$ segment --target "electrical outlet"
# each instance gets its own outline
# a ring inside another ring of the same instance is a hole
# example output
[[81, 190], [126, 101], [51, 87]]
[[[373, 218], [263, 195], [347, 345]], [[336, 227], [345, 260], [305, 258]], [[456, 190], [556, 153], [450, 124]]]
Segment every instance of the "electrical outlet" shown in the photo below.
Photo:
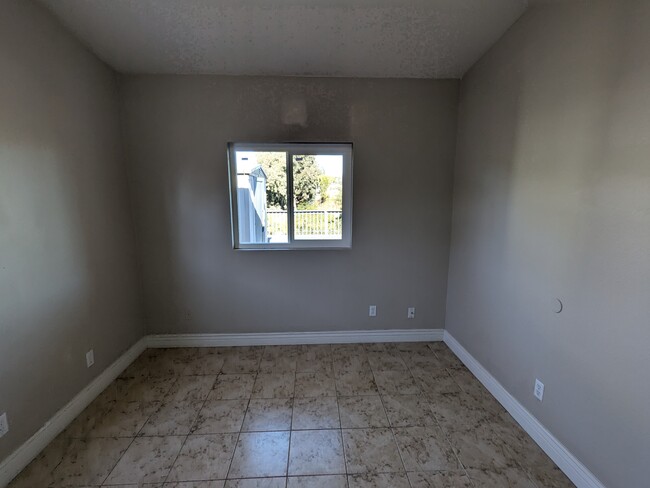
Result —
[[9, 432], [9, 425], [7, 415], [8, 414], [4, 413], [0, 416], [0, 437], [2, 437]]
[[369, 316], [371, 317], [375, 317], [377, 314], [377, 307], [374, 305], [370, 305], [369, 308]]
[[414, 319], [415, 317], [415, 307], [409, 307], [407, 313], [407, 318], [410, 319]]
[[544, 384], [538, 379], [536, 379], [535, 382], [534, 391], [534, 395], [540, 402], [543, 400], [544, 390]]
[[86, 353], [86, 359], [87, 367], [90, 368], [94, 363], [95, 362], [94, 357], [94, 350], [92, 349]]

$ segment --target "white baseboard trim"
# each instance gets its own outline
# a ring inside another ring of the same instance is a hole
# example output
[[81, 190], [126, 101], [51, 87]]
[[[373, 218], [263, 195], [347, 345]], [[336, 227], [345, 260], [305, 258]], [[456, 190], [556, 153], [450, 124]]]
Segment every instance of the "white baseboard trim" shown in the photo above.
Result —
[[444, 341], [450, 348], [476, 377], [501, 404], [519, 424], [556, 464], [578, 488], [606, 488], [587, 467], [583, 464], [549, 431], [522, 405], [447, 331], [444, 331]]
[[58, 435], [117, 377], [146, 349], [146, 340], [142, 338], [101, 373], [66, 405], [57, 412], [31, 437], [15, 451], [0, 463], [0, 487], [4, 487], [14, 478]]
[[196, 347], [250, 346], [265, 345], [327, 344], [356, 343], [403, 342], [442, 341], [444, 336], [444, 329], [412, 329], [398, 330], [369, 330], [317, 332], [255, 333], [229, 334], [185, 334], [151, 335], [147, 337], [147, 348]]

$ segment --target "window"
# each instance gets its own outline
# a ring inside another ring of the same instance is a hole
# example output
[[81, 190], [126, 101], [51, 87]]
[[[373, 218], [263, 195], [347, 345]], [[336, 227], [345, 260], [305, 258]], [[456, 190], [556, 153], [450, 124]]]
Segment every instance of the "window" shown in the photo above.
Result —
[[352, 144], [275, 144], [231, 143], [228, 147], [233, 245], [237, 249], [262, 249], [351, 248], [352, 190]]

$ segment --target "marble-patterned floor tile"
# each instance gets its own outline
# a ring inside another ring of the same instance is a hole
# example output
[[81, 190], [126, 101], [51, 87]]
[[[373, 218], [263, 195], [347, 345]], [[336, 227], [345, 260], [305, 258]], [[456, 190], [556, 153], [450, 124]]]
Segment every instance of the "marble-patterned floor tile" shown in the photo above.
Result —
[[150, 417], [160, 406], [160, 402], [116, 402], [111, 410], [106, 413], [93, 429], [87, 433], [87, 437], [133, 437], [137, 435]]
[[488, 427], [482, 426], [469, 431], [454, 431], [447, 434], [452, 445], [460, 461], [465, 468], [472, 469], [488, 469], [508, 467], [513, 467], [517, 465], [516, 460], [508, 449], [506, 445], [493, 430]]
[[285, 488], [286, 484], [286, 477], [267, 477], [265, 478], [255, 478], [232, 480], [226, 480], [225, 484], [225, 488]]
[[192, 435], [187, 438], [169, 474], [168, 481], [183, 481], [221, 479], [226, 478], [237, 440], [237, 434], [215, 434], [211, 435]]
[[[474, 486], [463, 470], [458, 470], [454, 471], [420, 472], [409, 472], [408, 477], [412, 488], [474, 488]], [[477, 488], [481, 488], [479, 485]]]
[[204, 402], [188, 401], [173, 401], [165, 403], [149, 417], [139, 434], [142, 436], [161, 436], [184, 435], [189, 434], [198, 416]]
[[348, 476], [349, 488], [410, 488], [409, 482], [406, 474], [402, 473], [380, 473], [376, 474], [360, 474]]
[[467, 393], [474, 397], [489, 395], [489, 393], [476, 377], [471, 372], [465, 368], [461, 369], [450, 369], [449, 372], [453, 379], [465, 393]]
[[415, 426], [436, 425], [436, 421], [428, 401], [423, 395], [384, 395], [382, 399], [388, 418], [392, 427], [404, 427]]
[[314, 398], [298, 398], [294, 399], [293, 410], [293, 414], [291, 427], [293, 430], [310, 429], [329, 429], [340, 428], [339, 410], [336, 397], [316, 397]]
[[[170, 484], [166, 485], [163, 483], [141, 483], [137, 484], [131, 484], [111, 485], [103, 484], [101, 488], [169, 488], [169, 486], [174, 486], [177, 484]], [[187, 488], [189, 487], [179, 487], [182, 488]], [[190, 486], [189, 488], [196, 488]], [[78, 488], [83, 488], [82, 486]], [[201, 486], [197, 488], [202, 488]]]
[[[224, 480], [213, 480], [209, 481], [200, 481], [180, 482], [164, 483], [164, 485], [160, 485], [160, 488], [224, 488], [225, 482]], [[143, 485], [142, 488], [150, 488], [146, 485]], [[133, 488], [141, 488], [134, 484]], [[124, 487], [114, 487], [117, 488], [126, 488]]]
[[462, 392], [457, 394], [428, 395], [430, 407], [437, 421], [446, 433], [472, 430], [492, 420], [492, 414], [484, 410], [478, 405], [466, 393]]
[[389, 423], [380, 396], [352, 396], [350, 397], [342, 397], [338, 398], [341, 423], [341, 428], [359, 428], [382, 427], [389, 427]]
[[404, 465], [407, 471], [422, 471], [455, 470], [461, 467], [455, 454], [450, 444], [440, 429], [434, 426], [420, 427], [396, 428], [393, 432], [401, 454]]
[[9, 488], [25, 488], [46, 487], [54, 482], [53, 471], [62, 460], [68, 449], [75, 441], [60, 435], [51, 442], [22, 472], [9, 484]]
[[436, 374], [446, 371], [441, 361], [431, 352], [425, 354], [419, 353], [402, 353], [400, 354], [406, 365], [411, 370], [418, 370]]
[[255, 432], [253, 433], [241, 433], [239, 437], [230, 469], [228, 475], [228, 479], [283, 476], [287, 476], [287, 469], [289, 446], [289, 432]]
[[196, 355], [188, 361], [182, 373], [184, 375], [209, 375], [213, 376], [218, 375], [221, 371], [225, 360], [225, 356], [221, 354], [209, 354], [205, 355]]
[[296, 373], [295, 384], [295, 397], [311, 397], [332, 396], [336, 396], [336, 388], [333, 373], [316, 372], [314, 373]]
[[135, 359], [117, 378], [125, 378], [146, 377], [149, 375], [148, 364], [148, 357], [151, 350], [146, 350]]
[[252, 399], [249, 404], [243, 424], [242, 431], [250, 432], [253, 431], [268, 431], [289, 430], [291, 427], [293, 401], [290, 399]]
[[216, 375], [204, 375], [200, 376], [180, 376], [171, 388], [165, 397], [163, 402], [196, 402], [206, 400], [214, 385], [217, 377]]
[[151, 483], [163, 482], [169, 473], [173, 463], [181, 449], [185, 436], [170, 436], [168, 437], [146, 437], [136, 438], [111, 472], [105, 483], [110, 484]]
[[56, 486], [62, 486], [99, 485], [104, 481], [120, 458], [125, 452], [133, 440], [126, 438], [95, 438], [93, 439], [76, 439], [69, 445], [63, 458], [52, 474]]
[[398, 351], [394, 343], [380, 342], [376, 342], [372, 343], [362, 343], [361, 345], [366, 353], [373, 352], [382, 352], [393, 353]]
[[386, 472], [405, 472], [396, 442], [390, 429], [343, 429], [343, 438], [347, 468], [347, 473]]
[[264, 352], [260, 363], [259, 370], [262, 373], [295, 373], [297, 366], [297, 359], [299, 352], [299, 346], [269, 346]]
[[394, 349], [402, 353], [406, 353], [407, 356], [417, 355], [418, 356], [435, 356], [434, 352], [433, 352], [428, 343], [424, 342], [404, 342], [402, 343], [393, 343]]
[[207, 399], [201, 409], [194, 425], [191, 430], [191, 434], [210, 434], [240, 432], [246, 411], [248, 400], [213, 400]]
[[502, 469], [493, 469], [485, 470], [475, 469], [468, 469], [467, 473], [475, 486], [482, 488], [537, 488], [524, 471], [518, 468], [504, 468]]
[[[407, 472], [411, 488], [576, 488], [459, 360], [443, 342], [250, 347], [157, 349], [144, 352], [8, 486], [15, 488], [67, 487], [162, 488], [326, 488], [408, 487]], [[254, 387], [256, 396], [272, 398], [251, 399], [251, 415], [246, 415]], [[246, 417], [248, 432], [239, 433]]]
[[362, 351], [363, 352], [347, 355], [342, 353], [336, 352], [333, 353], [333, 367], [335, 374], [356, 373], [371, 370], [366, 353]]
[[162, 401], [173, 385], [176, 381], [176, 377], [147, 377], [145, 378], [140, 378], [118, 379], [114, 382], [116, 391], [117, 400], [129, 402], [127, 401], [149, 402]]
[[387, 352], [368, 352], [367, 355], [368, 361], [373, 372], [382, 371], [402, 371], [407, 370], [406, 365], [398, 353], [396, 352], [391, 353]]
[[304, 431], [292, 431], [291, 436], [288, 475], [309, 475], [342, 474], [346, 473], [341, 434], [340, 430], [308, 430]]
[[381, 371], [375, 371], [374, 376], [378, 389], [381, 394], [386, 394], [409, 395], [421, 393], [421, 389], [408, 370], [385, 370]]
[[160, 349], [155, 351], [148, 365], [149, 377], [160, 377], [177, 376], [183, 373], [193, 355], [193, 349], [189, 348], [172, 348], [170, 349]]
[[337, 394], [341, 396], [378, 395], [378, 390], [373, 375], [371, 371], [359, 371], [355, 372], [346, 372], [337, 374], [335, 379]]
[[556, 466], [548, 456], [530, 436], [517, 424], [512, 420], [507, 420], [501, 417], [497, 417], [483, 423], [494, 431], [505, 444], [513, 457], [517, 459], [520, 465], [525, 469], [532, 467], [537, 467], [552, 470]]
[[87, 436], [87, 434], [97, 427], [116, 404], [115, 400], [110, 401], [104, 396], [101, 398], [95, 399], [89, 406], [84, 409], [80, 415], [76, 417], [64, 431], [63, 434], [66, 437], [71, 437], [82, 438]]
[[300, 373], [333, 373], [333, 355], [330, 345], [306, 345], [300, 347], [296, 360], [296, 371]]
[[250, 348], [234, 348], [225, 353], [224, 358], [224, 362], [221, 369], [221, 372], [227, 374], [254, 373], [258, 371], [259, 366], [262, 356], [262, 349], [260, 348], [248, 347]]
[[524, 468], [527, 473], [532, 480], [538, 487], [549, 488], [575, 488], [575, 486], [563, 472], [556, 466], [542, 466], [537, 465]]
[[255, 381], [256, 374], [220, 374], [217, 378], [212, 391], [209, 396], [209, 399], [246, 399], [250, 398]]
[[274, 345], [270, 346], [263, 346], [262, 361], [272, 361], [279, 358], [291, 358], [295, 359], [299, 354], [301, 349], [301, 345]]
[[446, 345], [443, 347], [438, 347], [434, 349], [436, 356], [445, 368], [456, 369], [461, 369], [465, 368], [464, 364], [460, 360]]
[[336, 362], [346, 358], [360, 357], [365, 355], [366, 351], [363, 344], [332, 344], [331, 348], [333, 360]]
[[272, 373], [270, 374], [258, 373], [252, 392], [251, 398], [263, 399], [276, 398], [290, 398], [294, 396], [295, 378], [295, 373]]
[[462, 391], [458, 385], [453, 379], [446, 369], [438, 371], [432, 372], [420, 369], [421, 368], [411, 368], [411, 371], [415, 380], [420, 386], [422, 393], [430, 395], [451, 394], [460, 394]]
[[306, 476], [288, 477], [287, 488], [348, 488], [347, 479], [346, 475], [328, 475], [324, 476]]

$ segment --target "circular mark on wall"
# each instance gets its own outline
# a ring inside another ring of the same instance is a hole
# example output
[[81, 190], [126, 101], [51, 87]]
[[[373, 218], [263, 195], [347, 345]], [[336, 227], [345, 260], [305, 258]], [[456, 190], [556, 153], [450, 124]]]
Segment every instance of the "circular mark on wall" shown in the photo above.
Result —
[[562, 312], [563, 310], [563, 302], [558, 298], [556, 298], [556, 302], [554, 310], [555, 313], [558, 314]]

